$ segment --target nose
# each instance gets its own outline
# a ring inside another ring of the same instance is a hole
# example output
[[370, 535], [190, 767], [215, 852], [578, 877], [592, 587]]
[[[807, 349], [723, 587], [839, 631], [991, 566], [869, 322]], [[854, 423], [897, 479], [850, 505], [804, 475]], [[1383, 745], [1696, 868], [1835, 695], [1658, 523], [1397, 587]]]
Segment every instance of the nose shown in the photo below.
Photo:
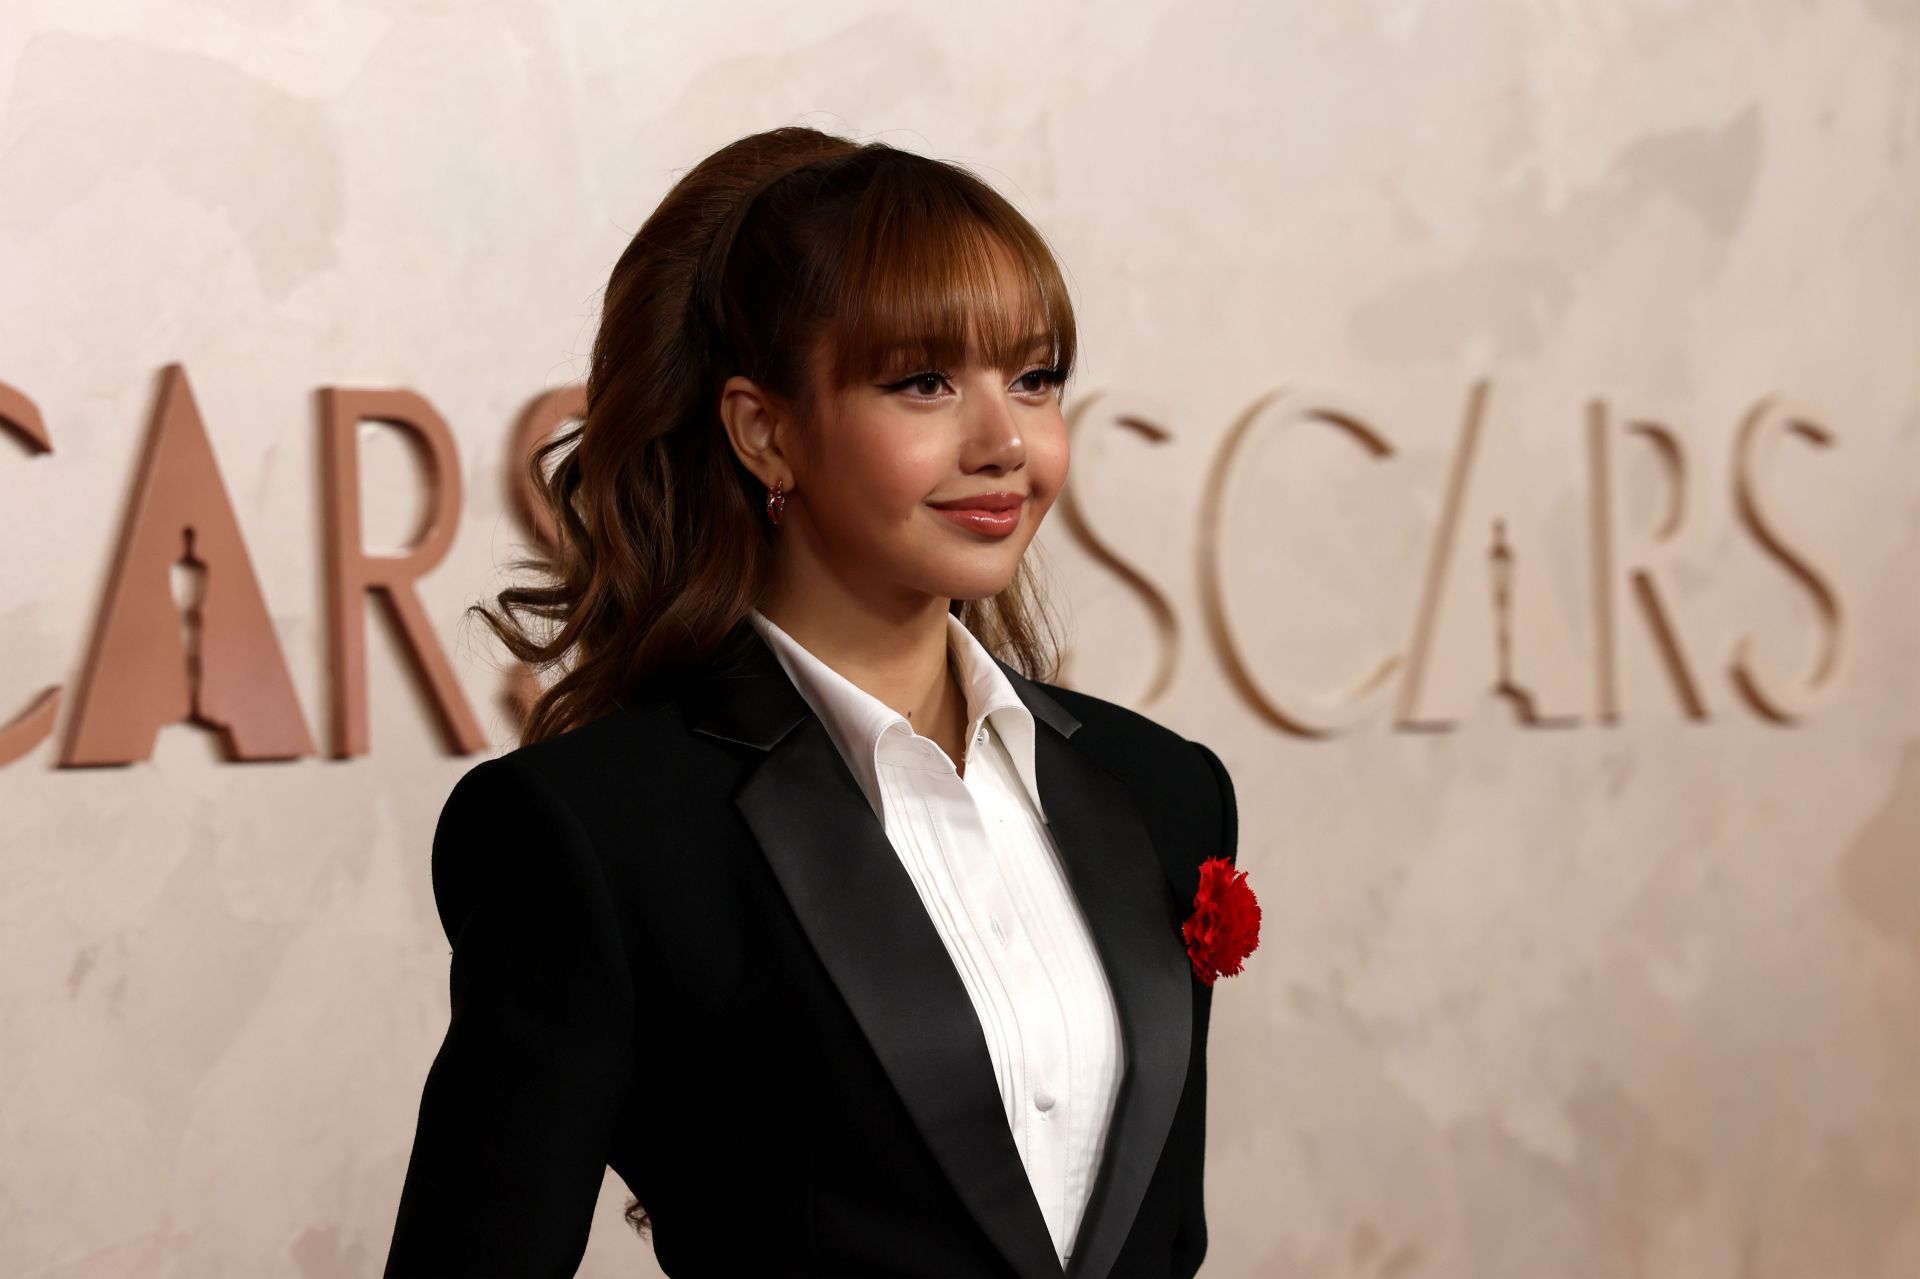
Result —
[[1020, 422], [1014, 408], [1002, 395], [975, 396], [971, 403], [972, 411], [967, 436], [969, 469], [981, 467], [997, 467], [1004, 470], [1016, 468], [1024, 462], [1026, 445]]

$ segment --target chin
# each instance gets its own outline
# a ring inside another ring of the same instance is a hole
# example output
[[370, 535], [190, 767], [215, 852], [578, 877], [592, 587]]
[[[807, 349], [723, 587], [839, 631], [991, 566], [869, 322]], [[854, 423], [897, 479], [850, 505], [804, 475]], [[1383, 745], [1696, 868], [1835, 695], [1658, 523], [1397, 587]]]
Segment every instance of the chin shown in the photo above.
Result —
[[916, 546], [912, 557], [913, 569], [902, 563], [900, 580], [918, 581], [928, 593], [958, 600], [985, 598], [1001, 592], [1014, 580], [1031, 538], [1022, 528], [997, 541], [976, 540], [969, 543], [943, 528], [936, 537]]
[[1012, 582], [1017, 566], [1017, 559], [1012, 567], [998, 573], [960, 572], [941, 576], [939, 584], [931, 593], [956, 600], [970, 600], [990, 597], [1005, 589]]

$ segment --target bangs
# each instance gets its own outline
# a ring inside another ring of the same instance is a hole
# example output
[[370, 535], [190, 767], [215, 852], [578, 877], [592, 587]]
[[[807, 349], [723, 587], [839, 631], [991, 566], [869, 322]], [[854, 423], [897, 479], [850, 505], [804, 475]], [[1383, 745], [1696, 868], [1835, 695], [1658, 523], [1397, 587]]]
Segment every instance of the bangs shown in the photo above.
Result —
[[1076, 344], [1075, 323], [1060, 270], [1043, 239], [1019, 213], [969, 175], [924, 163], [874, 181], [854, 211], [847, 233], [839, 278], [830, 283], [824, 338], [830, 345], [826, 377], [834, 390], [867, 379], [885, 380], [928, 367], [950, 369], [972, 361], [1015, 374], [1037, 362], [1058, 370], [1062, 381], [1071, 373]]

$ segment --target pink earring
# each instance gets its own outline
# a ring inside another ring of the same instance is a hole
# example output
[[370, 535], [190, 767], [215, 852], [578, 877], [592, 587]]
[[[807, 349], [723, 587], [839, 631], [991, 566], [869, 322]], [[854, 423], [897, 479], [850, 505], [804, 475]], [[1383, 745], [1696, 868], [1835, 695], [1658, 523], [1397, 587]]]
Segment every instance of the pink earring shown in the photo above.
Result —
[[777, 525], [780, 521], [785, 502], [785, 497], [783, 491], [784, 481], [777, 480], [775, 485], [768, 495], [766, 507], [768, 518], [772, 523]]

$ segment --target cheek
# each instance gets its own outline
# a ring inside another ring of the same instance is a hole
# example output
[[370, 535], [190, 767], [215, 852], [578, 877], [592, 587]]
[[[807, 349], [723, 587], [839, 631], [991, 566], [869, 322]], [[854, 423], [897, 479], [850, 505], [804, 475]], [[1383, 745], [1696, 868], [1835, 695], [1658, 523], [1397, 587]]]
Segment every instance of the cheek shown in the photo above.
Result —
[[885, 447], [876, 447], [870, 457], [869, 467], [876, 490], [883, 494], [886, 514], [894, 518], [909, 518], [925, 500], [949, 487], [947, 482], [952, 472], [952, 459], [948, 452], [930, 443], [903, 443], [895, 438]]
[[870, 419], [843, 422], [846, 429], [836, 437], [834, 452], [823, 468], [826, 485], [842, 504], [857, 504], [856, 522], [891, 523], [910, 516], [928, 495], [939, 492], [951, 468], [951, 460], [929, 432], [913, 432], [912, 423], [877, 415]]
[[1070, 449], [1068, 431], [1063, 421], [1056, 415], [1046, 426], [1028, 432], [1028, 448], [1027, 467], [1034, 490], [1050, 504], [1067, 482]]

